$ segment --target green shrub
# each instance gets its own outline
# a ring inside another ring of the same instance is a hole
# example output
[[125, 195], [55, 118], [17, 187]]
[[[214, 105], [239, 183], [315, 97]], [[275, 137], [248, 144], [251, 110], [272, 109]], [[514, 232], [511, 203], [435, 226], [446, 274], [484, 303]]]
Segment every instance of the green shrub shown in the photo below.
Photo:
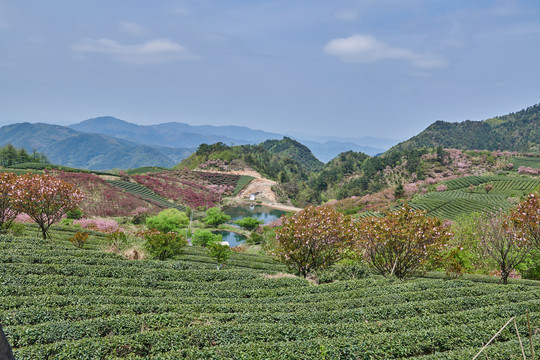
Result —
[[348, 264], [341, 264], [335, 265], [327, 269], [316, 272], [319, 283], [329, 283], [334, 281], [343, 280], [361, 279], [370, 276], [371, 272], [367, 264], [355, 262]]
[[245, 217], [245, 218], [235, 221], [234, 223], [245, 229], [249, 230], [253, 230], [259, 227], [259, 226], [264, 222], [252, 217]]
[[[22, 236], [26, 233], [26, 228], [24, 224], [22, 223], [17, 223], [13, 222], [8, 226], [4, 223], [1, 230], [7, 231], [8, 232], [15, 236]], [[3, 232], [1, 231], [0, 231], [1, 234]]]
[[205, 247], [214, 242], [221, 242], [222, 240], [222, 236], [218, 234], [213, 234], [210, 230], [202, 229], [196, 229], [192, 238], [192, 244]]
[[223, 266], [223, 264], [227, 261], [231, 254], [231, 250], [229, 246], [228, 245], [224, 245], [218, 242], [213, 242], [208, 245], [208, 252], [209, 256], [213, 257], [217, 262], [217, 270], [220, 270]]
[[246, 241], [247, 244], [261, 244], [261, 243], [263, 240], [263, 236], [255, 231], [253, 231], [250, 235], [250, 236]]
[[83, 249], [84, 245], [88, 239], [89, 235], [87, 232], [77, 232], [72, 236], [67, 239], [74, 244], [76, 246]]
[[77, 208], [76, 209], [70, 210], [66, 212], [67, 219], [81, 219], [83, 216], [83, 212], [81, 209]]
[[58, 224], [62, 226], [72, 226], [74, 221], [74, 219], [70, 218], [62, 218], [59, 222]]
[[230, 220], [230, 216], [226, 215], [224, 212], [217, 208], [209, 208], [206, 212], [206, 217], [201, 221], [208, 226], [217, 227], [222, 224]]
[[146, 221], [146, 224], [149, 229], [154, 229], [164, 233], [173, 232], [177, 232], [181, 229], [186, 228], [189, 223], [189, 219], [185, 213], [173, 208], [172, 208], [161, 211], [157, 216], [148, 218]]
[[113, 249], [114, 251], [119, 252], [127, 243], [127, 235], [121, 230], [117, 230], [115, 231], [110, 233], [106, 235], [106, 239], [108, 243]]
[[157, 232], [147, 232], [145, 235], [146, 242], [145, 243], [145, 249], [155, 258], [162, 260], [181, 254], [186, 243], [185, 239], [181, 236], [174, 232], [163, 233]]
[[540, 280], [540, 261], [537, 260], [540, 259], [540, 249], [532, 251], [526, 259], [518, 268], [521, 274], [524, 279], [536, 280]]

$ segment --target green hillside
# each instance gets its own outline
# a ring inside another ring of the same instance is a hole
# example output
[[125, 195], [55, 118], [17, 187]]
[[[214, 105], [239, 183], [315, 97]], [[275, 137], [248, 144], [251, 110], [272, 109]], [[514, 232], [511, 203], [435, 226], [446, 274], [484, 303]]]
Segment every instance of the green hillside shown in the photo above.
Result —
[[[517, 177], [493, 176], [468, 176], [441, 183], [448, 188], [444, 191], [431, 191], [424, 195], [416, 197], [411, 201], [410, 205], [416, 209], [426, 210], [430, 215], [445, 219], [450, 219], [455, 220], [461, 216], [476, 212], [495, 212], [512, 208], [521, 197], [534, 191], [540, 188], [540, 179]], [[487, 184], [493, 187], [488, 193], [484, 190]]]
[[[221, 143], [200, 145], [196, 152], [175, 166], [176, 170], [186, 168], [194, 169], [199, 167], [207, 169], [228, 170], [254, 169], [263, 176], [279, 182], [280, 186], [278, 197], [279, 201], [286, 202], [291, 200], [296, 206], [304, 206], [312, 201], [311, 191], [308, 187], [306, 181], [312, 172], [311, 167], [316, 165], [318, 161], [300, 144], [289, 139], [290, 141], [284, 139], [279, 142], [266, 143], [269, 147], [278, 152], [274, 153], [266, 149], [262, 145], [251, 145], [231, 146]], [[294, 149], [299, 149], [295, 156], [291, 155]], [[295, 158], [301, 158], [302, 162], [295, 160]], [[282, 154], [279, 149], [285, 149]], [[307, 157], [300, 156], [302, 154]]]
[[431, 125], [419, 134], [406, 141], [399, 144], [390, 149], [389, 152], [399, 149], [411, 149], [424, 147], [433, 148], [438, 147], [475, 150], [501, 150], [525, 152], [540, 152], [540, 103], [521, 111], [483, 121], [466, 121], [458, 123], [451, 123], [443, 121], [438, 121]]
[[264, 149], [271, 153], [280, 155], [291, 159], [301, 164], [310, 171], [317, 171], [321, 169], [324, 164], [314, 156], [309, 148], [295, 140], [285, 137], [281, 140], [268, 140], [260, 144]]
[[[275, 359], [470, 359], [514, 315], [523, 338], [528, 333], [525, 312], [530, 314], [536, 354], [540, 352], [540, 287], [537, 282], [512, 280], [509, 286], [501, 286], [487, 280], [483, 282], [421, 278], [403, 282], [376, 276], [315, 286], [300, 278], [267, 276], [286, 270], [283, 266], [264, 256], [234, 253], [224, 269], [218, 272], [203, 248], [189, 246], [179, 258], [171, 261], [131, 260], [100, 250], [103, 238], [95, 232], [85, 249], [76, 248], [65, 239], [72, 234], [57, 227], [52, 233], [54, 240], [46, 244], [36, 240], [32, 233], [22, 238], [0, 235], [0, 320], [17, 359], [240, 359], [268, 358]], [[489, 360], [519, 358], [520, 350], [514, 330], [508, 329], [502, 332], [488, 350]]]

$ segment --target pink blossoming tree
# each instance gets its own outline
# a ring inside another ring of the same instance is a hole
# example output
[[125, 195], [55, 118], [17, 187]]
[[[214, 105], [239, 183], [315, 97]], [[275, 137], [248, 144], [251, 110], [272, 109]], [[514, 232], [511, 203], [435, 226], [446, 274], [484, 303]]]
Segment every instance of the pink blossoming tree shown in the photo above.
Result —
[[452, 235], [447, 228], [439, 219], [425, 216], [425, 211], [416, 211], [406, 205], [398, 211], [386, 212], [384, 217], [369, 217], [362, 220], [357, 227], [361, 238], [360, 247], [364, 249], [366, 257], [371, 266], [385, 276], [394, 275], [401, 279], [420, 271], [432, 256], [440, 252], [448, 242]]
[[60, 220], [67, 211], [75, 209], [84, 197], [81, 191], [71, 184], [47, 174], [29, 174], [18, 177], [15, 193], [13, 200], [14, 202], [13, 206], [16, 211], [25, 213], [37, 223], [41, 230], [43, 239], [50, 237], [48, 233], [49, 227]]
[[351, 248], [355, 239], [355, 235], [351, 219], [345, 216], [329, 207], [316, 207], [310, 206], [298, 212], [291, 217], [283, 218], [283, 228], [276, 230], [276, 238], [278, 245], [274, 252], [274, 256], [279, 256], [289, 267], [296, 270], [305, 277], [312, 271], [328, 267], [341, 259], [345, 251]]

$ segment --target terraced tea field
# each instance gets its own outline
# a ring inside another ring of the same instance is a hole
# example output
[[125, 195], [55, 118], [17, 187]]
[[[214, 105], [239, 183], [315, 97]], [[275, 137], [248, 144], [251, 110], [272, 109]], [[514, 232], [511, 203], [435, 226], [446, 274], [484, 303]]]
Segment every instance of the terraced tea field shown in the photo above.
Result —
[[119, 180], [111, 180], [107, 182], [112, 185], [122, 189], [132, 194], [146, 199], [154, 202], [164, 207], [169, 208], [173, 208], [177, 209], [181, 211], [185, 211], [187, 207], [173, 203], [151, 191], [151, 190], [144, 186], [137, 183]]
[[[487, 176], [467, 176], [442, 183], [447, 186], [447, 191], [433, 191], [412, 200], [410, 204], [412, 208], [425, 210], [431, 215], [446, 219], [455, 219], [464, 214], [468, 214], [474, 212], [490, 212], [509, 209], [515, 205], [511, 200], [518, 199], [522, 196], [534, 191], [540, 187], [540, 179], [526, 178], [519, 177]], [[485, 192], [482, 188], [488, 184], [493, 187], [489, 192]], [[471, 185], [474, 189], [470, 189]]]
[[[46, 243], [37, 239], [37, 228], [28, 226], [36, 232], [27, 237], [0, 236], [0, 320], [18, 359], [258, 359], [470, 359], [512, 316], [516, 316], [522, 339], [527, 332], [525, 311], [531, 314], [536, 352], [540, 354], [540, 282], [514, 280], [506, 287], [489, 281], [451, 280], [421, 278], [404, 282], [376, 277], [313, 286], [301, 278], [268, 275], [284, 272], [285, 268], [268, 257], [235, 253], [223, 270], [218, 272], [203, 248], [188, 247], [178, 259], [166, 261], [148, 260], [129, 260], [100, 250], [101, 238], [96, 232], [85, 249], [76, 248], [66, 240], [71, 233], [58, 228], [52, 232], [54, 240]], [[504, 330], [488, 351], [491, 360], [520, 357], [519, 345], [513, 330]]]

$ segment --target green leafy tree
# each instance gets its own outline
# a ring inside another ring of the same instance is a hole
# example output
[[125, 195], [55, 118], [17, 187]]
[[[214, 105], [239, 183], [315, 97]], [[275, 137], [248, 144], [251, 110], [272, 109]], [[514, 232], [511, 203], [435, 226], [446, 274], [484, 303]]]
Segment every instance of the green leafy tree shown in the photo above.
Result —
[[394, 275], [401, 279], [420, 271], [432, 256], [439, 253], [452, 236], [451, 232], [442, 223], [439, 219], [425, 216], [425, 211], [416, 211], [406, 205], [397, 211], [388, 212], [382, 217], [367, 217], [357, 224], [361, 240], [360, 245], [364, 250], [369, 263], [380, 273], [385, 276]]
[[51, 225], [59, 221], [66, 212], [75, 209], [84, 197], [81, 191], [71, 184], [47, 174], [29, 174], [18, 177], [17, 182], [16, 195], [13, 199], [14, 204], [13, 207], [18, 212], [25, 213], [37, 223], [41, 230], [43, 239], [50, 237], [48, 231]]
[[154, 229], [164, 233], [173, 232], [178, 232], [182, 229], [187, 228], [189, 224], [189, 219], [185, 213], [173, 208], [161, 211], [157, 216], [151, 217], [146, 220], [146, 224], [149, 229]]
[[245, 218], [235, 221], [234, 223], [243, 228], [249, 230], [253, 230], [259, 227], [259, 226], [264, 222], [252, 217], [245, 217]]
[[405, 192], [404, 188], [403, 183], [400, 182], [397, 187], [396, 187], [394, 191], [394, 195], [395, 199], [399, 199], [404, 197], [405, 193]]
[[211, 242], [208, 246], [208, 254], [216, 260], [217, 264], [217, 270], [219, 270], [223, 267], [224, 263], [228, 260], [231, 254], [231, 250], [229, 246], [222, 244], [218, 242]]
[[222, 241], [222, 237], [221, 235], [212, 233], [210, 230], [202, 229], [196, 229], [192, 237], [192, 241], [193, 245], [196, 245], [205, 247], [214, 242], [220, 242]]
[[351, 219], [329, 207], [316, 207], [310, 206], [283, 220], [283, 228], [276, 230], [277, 245], [273, 253], [290, 267], [305, 277], [311, 272], [331, 266], [342, 258], [346, 251], [354, 244], [355, 234]]
[[206, 212], [206, 217], [202, 219], [203, 223], [207, 225], [208, 226], [217, 227], [222, 224], [225, 223], [230, 220], [230, 216], [226, 215], [223, 211], [217, 208], [209, 208]]
[[182, 254], [184, 245], [186, 247], [186, 242], [183, 236], [175, 232], [164, 233], [154, 230], [149, 230], [142, 234], [146, 240], [144, 246], [148, 253], [159, 260], [163, 260]]

